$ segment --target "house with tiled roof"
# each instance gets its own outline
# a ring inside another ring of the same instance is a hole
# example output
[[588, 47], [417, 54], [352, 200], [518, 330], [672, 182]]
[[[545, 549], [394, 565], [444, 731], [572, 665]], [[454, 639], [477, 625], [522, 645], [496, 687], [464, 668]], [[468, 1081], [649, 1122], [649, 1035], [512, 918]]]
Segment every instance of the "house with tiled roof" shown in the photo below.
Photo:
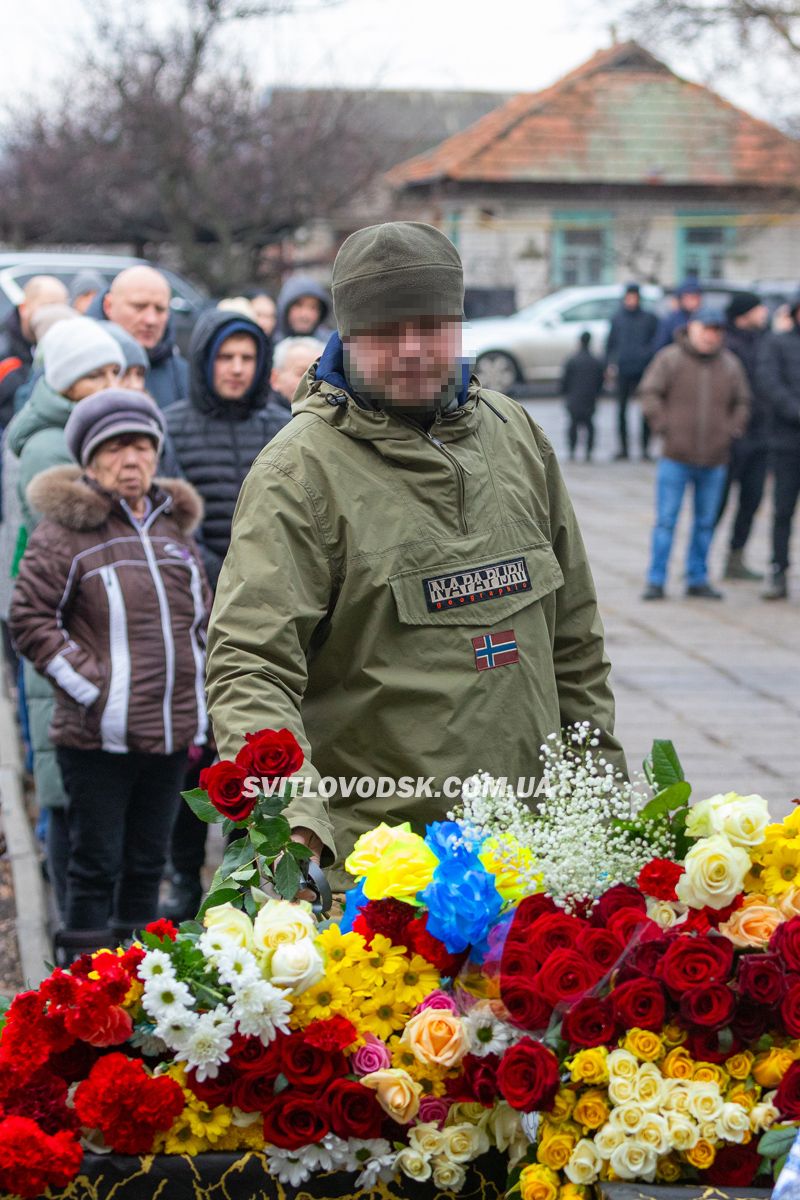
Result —
[[519, 94], [430, 150], [391, 168], [385, 179], [394, 191], [398, 216], [433, 221], [456, 242], [464, 260], [467, 283], [474, 287], [515, 287], [520, 305], [560, 286], [621, 281], [632, 277], [668, 285], [688, 275], [740, 283], [771, 277], [800, 279], [800, 143], [700, 85], [685, 80], [638, 44], [630, 42], [605, 49], [543, 91]]

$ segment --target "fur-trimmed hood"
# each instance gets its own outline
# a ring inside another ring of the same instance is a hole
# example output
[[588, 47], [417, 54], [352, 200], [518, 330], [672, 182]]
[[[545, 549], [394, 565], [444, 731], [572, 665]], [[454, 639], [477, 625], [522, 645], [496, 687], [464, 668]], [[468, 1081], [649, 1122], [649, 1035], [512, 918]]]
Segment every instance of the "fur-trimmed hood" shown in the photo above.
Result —
[[[29, 505], [45, 517], [73, 531], [86, 532], [100, 528], [108, 518], [117, 498], [87, 479], [79, 466], [57, 466], [41, 472], [29, 484], [26, 493]], [[172, 501], [164, 511], [173, 516], [182, 534], [191, 534], [199, 525], [203, 515], [203, 501], [194, 487], [185, 481], [175, 478], [163, 479], [155, 478], [149, 493], [153, 505], [158, 505], [167, 494]]]

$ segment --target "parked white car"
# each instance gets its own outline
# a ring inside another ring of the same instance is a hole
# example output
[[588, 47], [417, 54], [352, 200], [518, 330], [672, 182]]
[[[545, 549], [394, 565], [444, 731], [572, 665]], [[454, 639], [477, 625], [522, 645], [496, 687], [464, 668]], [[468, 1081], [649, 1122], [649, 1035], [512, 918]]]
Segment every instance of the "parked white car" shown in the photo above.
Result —
[[[592, 333], [594, 351], [602, 355], [612, 319], [621, 301], [624, 289], [622, 284], [564, 288], [505, 318], [486, 318], [464, 323], [464, 354], [475, 363], [476, 372], [483, 386], [503, 392], [521, 382], [552, 382], [559, 379], [564, 360], [576, 351], [581, 331], [588, 330]], [[656, 311], [664, 293], [660, 286], [642, 285], [642, 301], [644, 306]]]

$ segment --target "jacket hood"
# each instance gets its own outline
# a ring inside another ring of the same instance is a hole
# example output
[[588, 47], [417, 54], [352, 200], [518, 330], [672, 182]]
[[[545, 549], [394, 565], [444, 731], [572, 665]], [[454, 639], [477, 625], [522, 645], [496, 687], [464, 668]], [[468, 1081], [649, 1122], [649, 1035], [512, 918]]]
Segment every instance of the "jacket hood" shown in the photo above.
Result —
[[276, 332], [282, 337], [293, 336], [292, 332], [286, 327], [286, 317], [288, 310], [294, 302], [304, 295], [312, 296], [320, 301], [322, 307], [319, 325], [324, 324], [331, 310], [331, 301], [328, 293], [324, 287], [311, 277], [300, 275], [296, 275], [288, 279], [281, 289], [277, 302], [277, 321]]
[[37, 382], [29, 399], [8, 426], [8, 444], [13, 453], [19, 457], [28, 441], [36, 434], [46, 429], [63, 429], [74, 408], [74, 404], [52, 389], [42, 375]]
[[[188, 350], [190, 376], [190, 400], [193, 406], [204, 413], [227, 416], [242, 419], [255, 410], [264, 407], [267, 401], [272, 360], [271, 342], [256, 323], [239, 314], [211, 308], [200, 316], [193, 331]], [[231, 402], [218, 397], [210, 385], [210, 359], [225, 337], [225, 328], [230, 327], [230, 333], [245, 333], [254, 338], [258, 347], [257, 367], [252, 385], [241, 401]]]
[[[115, 497], [87, 479], [79, 466], [56, 466], [41, 472], [28, 484], [27, 497], [30, 505], [45, 517], [72, 531], [86, 532], [100, 528], [108, 518], [115, 503]], [[170, 502], [165, 510], [174, 517], [182, 534], [191, 534], [198, 526], [203, 516], [203, 502], [195, 488], [185, 481], [177, 479], [155, 479], [148, 495], [156, 506], [168, 497]]]
[[[173, 354], [175, 349], [175, 339], [172, 315], [169, 315], [163, 338], [151, 349], [145, 349], [151, 368], [158, 366]], [[104, 308], [104, 300], [110, 290], [108, 288], [94, 296], [85, 315], [99, 321], [108, 321]]]

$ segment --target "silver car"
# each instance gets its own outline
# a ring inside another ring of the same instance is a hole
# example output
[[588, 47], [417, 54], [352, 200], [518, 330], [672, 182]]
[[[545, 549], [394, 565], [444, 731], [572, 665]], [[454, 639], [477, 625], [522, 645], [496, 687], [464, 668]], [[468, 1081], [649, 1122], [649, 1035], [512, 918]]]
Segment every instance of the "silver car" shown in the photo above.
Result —
[[[484, 387], [503, 392], [521, 382], [553, 382], [559, 379], [564, 361], [576, 350], [581, 332], [588, 330], [592, 335], [594, 351], [602, 355], [612, 319], [621, 302], [624, 290], [622, 285], [570, 287], [556, 292], [505, 318], [486, 318], [464, 323], [464, 354], [475, 362], [476, 371]], [[664, 290], [654, 285], [642, 285], [643, 306], [656, 312]]]

